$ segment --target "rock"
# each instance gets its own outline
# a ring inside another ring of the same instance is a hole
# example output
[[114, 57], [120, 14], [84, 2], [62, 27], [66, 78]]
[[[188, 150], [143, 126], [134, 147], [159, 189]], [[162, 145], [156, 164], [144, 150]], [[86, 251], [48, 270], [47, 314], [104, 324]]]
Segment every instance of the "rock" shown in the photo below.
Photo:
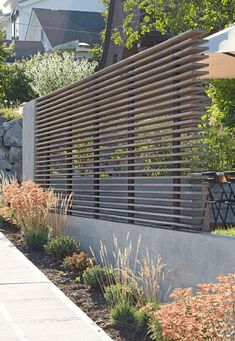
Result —
[[0, 160], [2, 160], [6, 158], [7, 158], [8, 150], [6, 148], [2, 147], [0, 147]]
[[8, 161], [5, 159], [1, 160], [0, 161], [0, 170], [4, 170], [8, 171], [12, 170], [12, 164]]
[[[20, 162], [22, 159], [22, 148], [18, 147], [12, 147], [10, 148], [9, 157], [9, 161], [14, 164], [17, 162]], [[1, 152], [1, 148], [0, 150]]]
[[2, 126], [0, 128], [0, 136], [1, 138], [4, 134], [4, 130]]
[[5, 122], [2, 127], [3, 127], [4, 131], [3, 140], [5, 146], [11, 146], [18, 147], [22, 147], [22, 119], [16, 119], [9, 122]]
[[[6, 122], [7, 122], [7, 119], [5, 117], [1, 116], [0, 115], [0, 125], [1, 125]], [[1, 111], [0, 114], [1, 115]]]

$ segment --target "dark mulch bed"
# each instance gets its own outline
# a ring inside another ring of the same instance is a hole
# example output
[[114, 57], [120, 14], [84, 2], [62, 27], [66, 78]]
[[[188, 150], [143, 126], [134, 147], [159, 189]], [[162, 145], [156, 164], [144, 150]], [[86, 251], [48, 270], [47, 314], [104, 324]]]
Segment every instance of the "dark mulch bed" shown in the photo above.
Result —
[[123, 328], [121, 329], [117, 328], [110, 323], [109, 314], [109, 310], [104, 300], [102, 292], [90, 288], [81, 283], [80, 284], [76, 283], [73, 275], [62, 271], [60, 262], [43, 252], [39, 253], [33, 252], [28, 252], [24, 247], [20, 232], [8, 223], [2, 223], [0, 229], [11, 242], [23, 253], [59, 288], [77, 305], [95, 322], [108, 334], [109, 334], [114, 341], [150, 341], [149, 337], [142, 335], [132, 328]]

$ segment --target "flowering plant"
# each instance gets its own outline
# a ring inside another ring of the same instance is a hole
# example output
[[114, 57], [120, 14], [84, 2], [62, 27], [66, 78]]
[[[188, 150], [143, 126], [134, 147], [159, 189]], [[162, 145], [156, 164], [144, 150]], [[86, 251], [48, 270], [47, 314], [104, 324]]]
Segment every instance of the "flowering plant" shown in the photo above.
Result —
[[[221, 274], [218, 278], [219, 283], [200, 284], [195, 295], [193, 295], [193, 288], [177, 289], [171, 296], [176, 301], [161, 306], [161, 309], [154, 314], [155, 320], [160, 324], [162, 331], [162, 336], [168, 340], [198, 341], [205, 340], [234, 340], [235, 334], [235, 274], [225, 276]], [[154, 329], [150, 328], [153, 335], [154, 337]]]

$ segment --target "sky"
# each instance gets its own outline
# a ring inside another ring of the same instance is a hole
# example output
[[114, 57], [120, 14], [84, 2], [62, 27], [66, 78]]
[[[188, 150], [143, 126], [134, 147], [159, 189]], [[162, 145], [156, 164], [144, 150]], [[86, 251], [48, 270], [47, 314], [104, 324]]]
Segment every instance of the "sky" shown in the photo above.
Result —
[[2, 9], [3, 5], [3, 4], [5, 0], [0, 0], [0, 9]]

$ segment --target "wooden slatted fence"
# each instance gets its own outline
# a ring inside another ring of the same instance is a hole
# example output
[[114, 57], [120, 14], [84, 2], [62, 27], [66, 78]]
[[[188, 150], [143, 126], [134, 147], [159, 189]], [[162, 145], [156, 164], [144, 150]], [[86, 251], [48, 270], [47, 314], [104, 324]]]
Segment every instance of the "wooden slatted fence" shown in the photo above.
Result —
[[98, 72], [83, 80], [43, 97], [39, 98], [36, 105], [36, 150], [35, 181], [46, 187], [53, 186], [57, 192], [74, 193], [73, 203], [70, 214], [92, 218], [103, 219], [159, 227], [179, 229], [201, 229], [202, 205], [202, 187], [200, 182], [194, 180], [192, 173], [205, 170], [206, 148], [202, 141], [199, 125], [208, 100], [203, 93], [203, 83], [199, 78], [205, 74], [203, 70], [204, 50], [201, 32], [190, 31], [170, 39], [160, 44]]

